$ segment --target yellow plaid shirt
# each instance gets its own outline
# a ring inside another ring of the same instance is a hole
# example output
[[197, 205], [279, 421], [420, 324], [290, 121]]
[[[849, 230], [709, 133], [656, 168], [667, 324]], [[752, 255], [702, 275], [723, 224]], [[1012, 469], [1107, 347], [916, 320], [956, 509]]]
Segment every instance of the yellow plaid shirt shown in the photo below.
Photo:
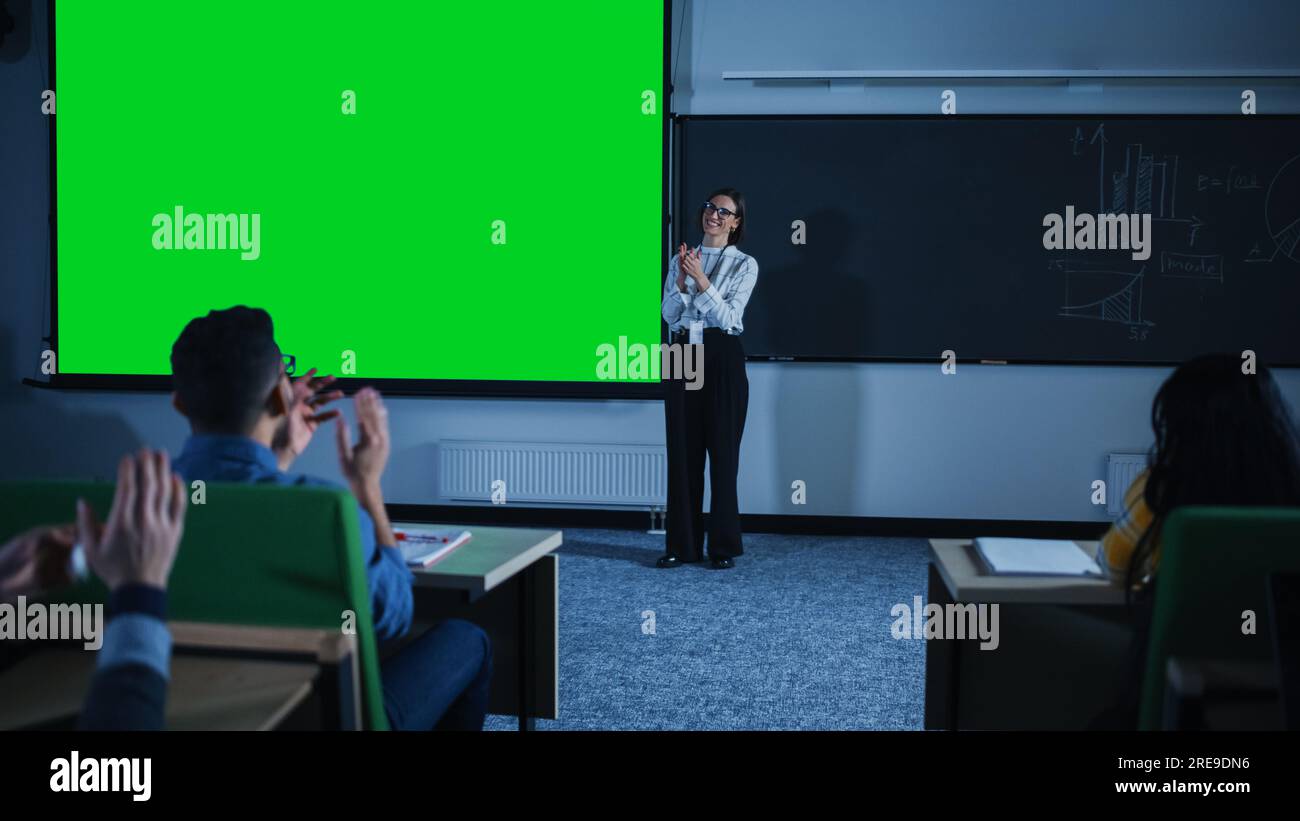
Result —
[[[1152, 524], [1153, 516], [1143, 497], [1148, 471], [1143, 471], [1127, 490], [1124, 499], [1124, 512], [1108, 531], [1099, 545], [1097, 562], [1108, 568], [1112, 578], [1122, 580], [1127, 572], [1129, 562], [1140, 538]], [[1154, 547], [1146, 567], [1139, 571], [1139, 578], [1156, 570], [1159, 560], [1159, 544]]]

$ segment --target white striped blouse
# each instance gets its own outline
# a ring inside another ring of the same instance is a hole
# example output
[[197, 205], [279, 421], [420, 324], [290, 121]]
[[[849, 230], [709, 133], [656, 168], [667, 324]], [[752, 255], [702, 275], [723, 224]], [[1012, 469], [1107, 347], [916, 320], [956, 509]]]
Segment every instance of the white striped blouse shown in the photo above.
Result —
[[703, 320], [705, 327], [720, 328], [735, 336], [743, 332], [743, 313], [757, 281], [758, 265], [754, 258], [745, 254], [733, 245], [722, 249], [700, 245], [701, 268], [710, 281], [709, 289], [701, 293], [693, 279], [688, 276], [686, 280], [686, 294], [679, 291], [676, 284], [679, 268], [679, 254], [674, 254], [670, 263], [664, 289], [662, 304], [662, 316], [672, 332], [688, 329], [692, 321]]

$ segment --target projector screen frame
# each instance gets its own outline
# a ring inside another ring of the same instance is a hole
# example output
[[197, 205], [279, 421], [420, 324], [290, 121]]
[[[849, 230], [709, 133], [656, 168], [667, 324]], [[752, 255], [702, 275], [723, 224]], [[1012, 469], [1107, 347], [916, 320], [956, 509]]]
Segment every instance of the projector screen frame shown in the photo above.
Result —
[[[657, 400], [663, 400], [663, 382], [490, 380], [339, 377], [335, 386], [349, 395], [367, 385], [394, 396], [437, 396], [475, 398]], [[662, 278], [668, 266], [671, 224], [670, 197], [672, 115], [671, 52], [671, 0], [662, 0], [661, 99], [657, 101], [661, 112], [661, 206], [660, 265], [655, 279], [647, 294], [648, 305], [659, 306], [662, 296]], [[24, 380], [25, 384], [53, 389], [155, 393], [172, 391], [170, 375], [150, 375], [61, 373], [57, 371], [45, 380]], [[49, 189], [49, 336], [42, 340], [58, 356], [58, 230], [57, 187], [57, 113], [48, 116]], [[57, 94], [56, 65], [56, 0], [47, 0], [47, 51], [49, 86]], [[660, 319], [660, 343], [667, 343], [667, 328]]]

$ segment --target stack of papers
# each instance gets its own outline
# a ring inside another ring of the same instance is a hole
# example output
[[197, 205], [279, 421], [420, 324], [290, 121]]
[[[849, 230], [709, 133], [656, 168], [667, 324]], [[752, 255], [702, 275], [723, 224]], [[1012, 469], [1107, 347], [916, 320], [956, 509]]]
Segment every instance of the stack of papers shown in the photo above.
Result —
[[471, 532], [459, 529], [419, 528], [421, 529], [405, 529], [395, 532], [398, 542], [398, 546], [406, 563], [413, 567], [427, 567], [435, 563], [471, 538]]
[[1072, 576], [1105, 577], [1104, 572], [1097, 562], [1072, 541], [982, 537], [975, 540], [976, 551], [993, 575]]

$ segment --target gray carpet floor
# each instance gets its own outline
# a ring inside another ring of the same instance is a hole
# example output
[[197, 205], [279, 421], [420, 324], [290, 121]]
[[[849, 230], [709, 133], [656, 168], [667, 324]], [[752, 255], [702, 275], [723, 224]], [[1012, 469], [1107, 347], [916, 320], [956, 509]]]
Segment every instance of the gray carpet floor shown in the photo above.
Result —
[[[538, 721], [538, 729], [740, 730], [745, 729], [921, 729], [923, 718], [924, 642], [892, 638], [890, 608], [925, 595], [927, 542], [913, 539], [746, 534], [745, 553], [731, 570], [713, 571], [706, 562], [663, 571], [652, 566], [663, 550], [663, 538], [637, 531], [569, 530], [560, 551], [560, 718]], [[514, 729], [516, 719], [491, 715], [488, 729]]]

